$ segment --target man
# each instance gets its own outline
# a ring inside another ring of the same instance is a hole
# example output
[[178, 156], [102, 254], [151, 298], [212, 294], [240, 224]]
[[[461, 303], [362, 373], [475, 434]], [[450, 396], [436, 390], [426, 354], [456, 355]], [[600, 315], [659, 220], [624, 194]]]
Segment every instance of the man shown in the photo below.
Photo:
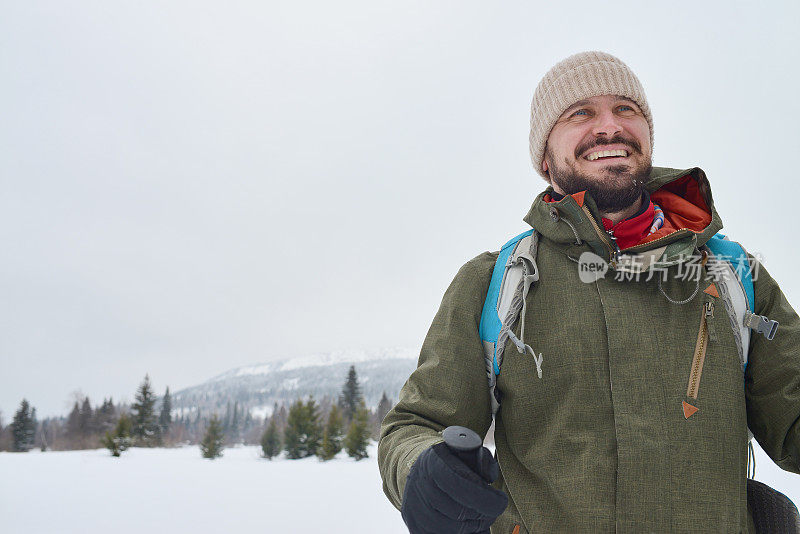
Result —
[[[744, 532], [754, 530], [747, 509], [746, 481], [748, 426], [765, 451], [785, 470], [800, 471], [800, 320], [770, 275], [749, 255], [755, 267], [755, 313], [780, 322], [780, 330], [771, 342], [760, 335], [751, 335], [749, 362], [743, 375], [733, 329], [714, 282], [709, 283], [703, 245], [723, 227], [702, 169], [651, 168], [653, 121], [643, 88], [633, 72], [619, 59], [599, 51], [573, 55], [554, 66], [541, 81], [533, 97], [530, 140], [533, 165], [551, 186], [538, 195], [525, 219], [540, 235], [536, 259], [540, 277], [526, 297], [524, 312], [514, 330], [541, 358], [508, 344], [496, 385], [503, 399], [494, 432], [500, 476], [490, 487], [489, 465], [467, 468], [442, 441], [441, 431], [452, 424], [467, 427], [485, 437], [492, 420], [479, 322], [498, 252], [481, 254], [463, 266], [448, 289], [424, 343], [418, 365], [401, 392], [400, 401], [384, 419], [379, 447], [379, 464], [386, 494], [415, 532], [484, 532], [490, 523], [492, 533], [559, 532]], [[609, 273], [587, 282], [579, 276], [579, 261], [589, 252], [609, 264]], [[626, 258], [644, 261], [642, 276], [632, 276], [621, 268]], [[686, 276], [692, 258], [701, 258], [693, 264], [704, 276]]]

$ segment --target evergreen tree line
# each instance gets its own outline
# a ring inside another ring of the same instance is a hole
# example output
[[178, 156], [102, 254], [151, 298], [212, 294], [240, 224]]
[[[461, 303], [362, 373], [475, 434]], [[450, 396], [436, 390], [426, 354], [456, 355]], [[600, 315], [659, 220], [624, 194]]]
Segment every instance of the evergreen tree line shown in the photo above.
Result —
[[44, 450], [66, 450], [91, 449], [105, 445], [116, 437], [123, 439], [120, 443], [139, 446], [158, 446], [172, 443], [173, 423], [171, 413], [171, 399], [168, 387], [162, 399], [157, 399], [150, 382], [147, 374], [135, 394], [135, 402], [130, 405], [115, 405], [112, 398], [104, 399], [102, 403], [93, 407], [90, 398], [85, 396], [74, 402], [72, 409], [67, 417], [47, 418], [38, 423], [35, 410], [26, 399], [22, 400], [11, 425], [4, 427], [0, 417], [0, 450], [19, 452], [26, 452], [34, 447]]
[[[310, 425], [311, 448], [314, 449], [316, 428], [321, 425], [320, 435], [324, 438], [325, 425], [334, 406], [340, 411], [344, 435], [349, 428], [354, 415], [364, 401], [355, 368], [351, 365], [340, 396], [336, 399], [325, 397], [318, 401], [314, 399], [298, 399], [289, 405], [275, 403], [270, 414], [263, 419], [254, 417], [249, 410], [238, 402], [227, 403], [224, 415], [195, 412], [177, 415], [172, 424], [171, 430], [173, 442], [186, 445], [200, 445], [202, 450], [204, 442], [209, 445], [213, 458], [217, 449], [221, 452], [224, 448], [239, 444], [248, 445], [260, 445], [269, 431], [277, 445], [279, 453], [284, 450], [284, 438], [288, 426], [293, 433], [292, 428], [298, 424], [302, 427], [306, 418], [316, 422]], [[365, 419], [368, 438], [378, 440], [380, 423], [393, 405], [384, 392], [376, 409], [364, 411], [361, 417]], [[300, 409], [300, 404], [313, 401], [311, 408]], [[300, 431], [300, 442], [305, 442], [304, 432]], [[289, 417], [293, 409], [295, 413], [290, 426]], [[287, 457], [295, 455], [287, 453]]]
[[89, 448], [97, 448], [99, 444], [99, 436], [107, 429], [113, 426], [121, 408], [114, 405], [112, 399], [104, 399], [102, 405], [92, 408], [89, 398], [83, 398], [80, 402], [76, 402], [68, 417], [46, 418], [40, 421], [36, 418], [36, 411], [26, 399], [22, 400], [11, 425], [4, 426], [0, 417], [0, 451], [26, 452], [34, 447], [43, 450], [69, 450]]
[[[369, 440], [378, 438], [380, 423], [392, 405], [384, 392], [376, 411], [371, 411], [366, 407], [354, 366], [351, 365], [340, 396], [335, 403], [325, 397], [320, 404], [314, 398], [298, 399], [287, 410], [284, 405], [274, 406], [271, 416], [266, 417], [260, 439], [263, 457], [271, 459], [284, 452], [287, 459], [298, 459], [315, 456], [324, 461], [330, 460], [344, 450], [347, 455], [358, 460], [366, 458]], [[221, 456], [224, 446], [220, 422], [215, 416], [201, 445], [203, 457], [210, 458]]]
[[104, 446], [116, 457], [132, 446], [149, 447], [187, 445], [199, 445], [210, 450], [210, 457], [214, 457], [226, 447], [238, 444], [261, 445], [265, 457], [272, 458], [285, 451], [287, 458], [293, 459], [316, 455], [325, 460], [332, 458], [342, 450], [358, 459], [365, 457], [369, 439], [378, 439], [380, 423], [392, 405], [385, 393], [375, 410], [369, 410], [365, 405], [355, 368], [351, 365], [339, 399], [298, 399], [289, 406], [275, 404], [270, 415], [263, 419], [253, 417], [249, 410], [237, 402], [227, 405], [223, 417], [196, 412], [173, 414], [169, 387], [159, 399], [155, 394], [148, 374], [138, 387], [132, 404], [115, 404], [110, 397], [94, 407], [87, 396], [76, 400], [68, 416], [37, 421], [35, 408], [24, 398], [11, 424], [5, 425], [0, 413], [0, 450], [23, 452], [35, 448], [55, 450], [89, 449]]

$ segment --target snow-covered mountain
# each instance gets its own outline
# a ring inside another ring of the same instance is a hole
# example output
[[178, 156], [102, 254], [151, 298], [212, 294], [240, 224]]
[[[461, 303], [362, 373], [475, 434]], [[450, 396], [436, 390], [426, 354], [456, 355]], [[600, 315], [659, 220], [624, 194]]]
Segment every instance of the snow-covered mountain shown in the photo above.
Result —
[[279, 361], [236, 368], [223, 373], [201, 384], [175, 392], [172, 397], [173, 407], [177, 413], [190, 413], [199, 409], [201, 413], [224, 412], [228, 403], [237, 402], [257, 417], [269, 415], [275, 403], [288, 405], [298, 398], [313, 395], [318, 401], [326, 397], [336, 399], [341, 391], [350, 366], [354, 365], [368, 407], [374, 409], [384, 392], [391, 401], [396, 403], [400, 389], [417, 365], [418, 349], [392, 348], [371, 351], [363, 350], [350, 350], [321, 353]]

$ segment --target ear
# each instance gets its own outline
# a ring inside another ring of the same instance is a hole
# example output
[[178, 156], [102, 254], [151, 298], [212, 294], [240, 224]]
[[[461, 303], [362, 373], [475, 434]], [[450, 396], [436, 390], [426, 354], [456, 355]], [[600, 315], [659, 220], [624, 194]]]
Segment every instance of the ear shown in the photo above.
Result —
[[548, 171], [548, 167], [547, 165], [546, 158], [543, 158], [542, 163], [542, 171], [545, 173], [549, 172]]

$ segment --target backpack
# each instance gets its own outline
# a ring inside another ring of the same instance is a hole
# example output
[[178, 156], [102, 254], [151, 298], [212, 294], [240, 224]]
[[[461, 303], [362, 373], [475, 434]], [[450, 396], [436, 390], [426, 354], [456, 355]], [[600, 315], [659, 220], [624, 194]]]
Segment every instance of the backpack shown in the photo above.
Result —
[[[538, 233], [532, 229], [516, 236], [503, 245], [495, 264], [483, 308], [478, 332], [482, 340], [493, 419], [498, 412], [501, 400], [499, 391], [496, 387], [497, 377], [500, 373], [506, 343], [510, 340], [521, 354], [530, 354], [536, 363], [538, 378], [542, 376], [542, 353], [537, 355], [530, 345], [524, 342], [524, 321], [518, 339], [513, 330], [520, 316], [524, 316], [525, 302], [530, 288], [539, 278], [539, 271], [535, 260], [538, 246]], [[746, 369], [751, 331], [762, 334], [769, 340], [773, 339], [779, 323], [754, 313], [755, 301], [751, 266], [746, 253], [741, 245], [718, 233], [711, 238], [702, 249], [717, 270], [715, 279], [720, 298], [730, 320], [740, 358], [743, 374]]]
[[[502, 364], [505, 346], [509, 339], [521, 354], [531, 354], [536, 365], [538, 377], [542, 377], [542, 354], [538, 354], [524, 340], [524, 320], [520, 328], [520, 337], [515, 336], [513, 329], [520, 316], [525, 317], [525, 301], [530, 288], [539, 278], [539, 271], [535, 260], [538, 246], [538, 233], [532, 229], [518, 235], [507, 242], [501, 249], [495, 264], [483, 308], [479, 328], [484, 354], [493, 420], [499, 411], [501, 399], [500, 392], [496, 387]], [[751, 265], [742, 245], [719, 233], [711, 238], [702, 249], [718, 271], [715, 281], [719, 296], [730, 320], [740, 358], [743, 374], [747, 365], [751, 331], [762, 334], [769, 340], [773, 340], [779, 322], [754, 314], [755, 302]], [[748, 428], [747, 494], [748, 504], [757, 532], [775, 532], [800, 533], [800, 515], [796, 506], [788, 497], [774, 489], [753, 479], [755, 472], [755, 458], [751, 442], [752, 436]]]

